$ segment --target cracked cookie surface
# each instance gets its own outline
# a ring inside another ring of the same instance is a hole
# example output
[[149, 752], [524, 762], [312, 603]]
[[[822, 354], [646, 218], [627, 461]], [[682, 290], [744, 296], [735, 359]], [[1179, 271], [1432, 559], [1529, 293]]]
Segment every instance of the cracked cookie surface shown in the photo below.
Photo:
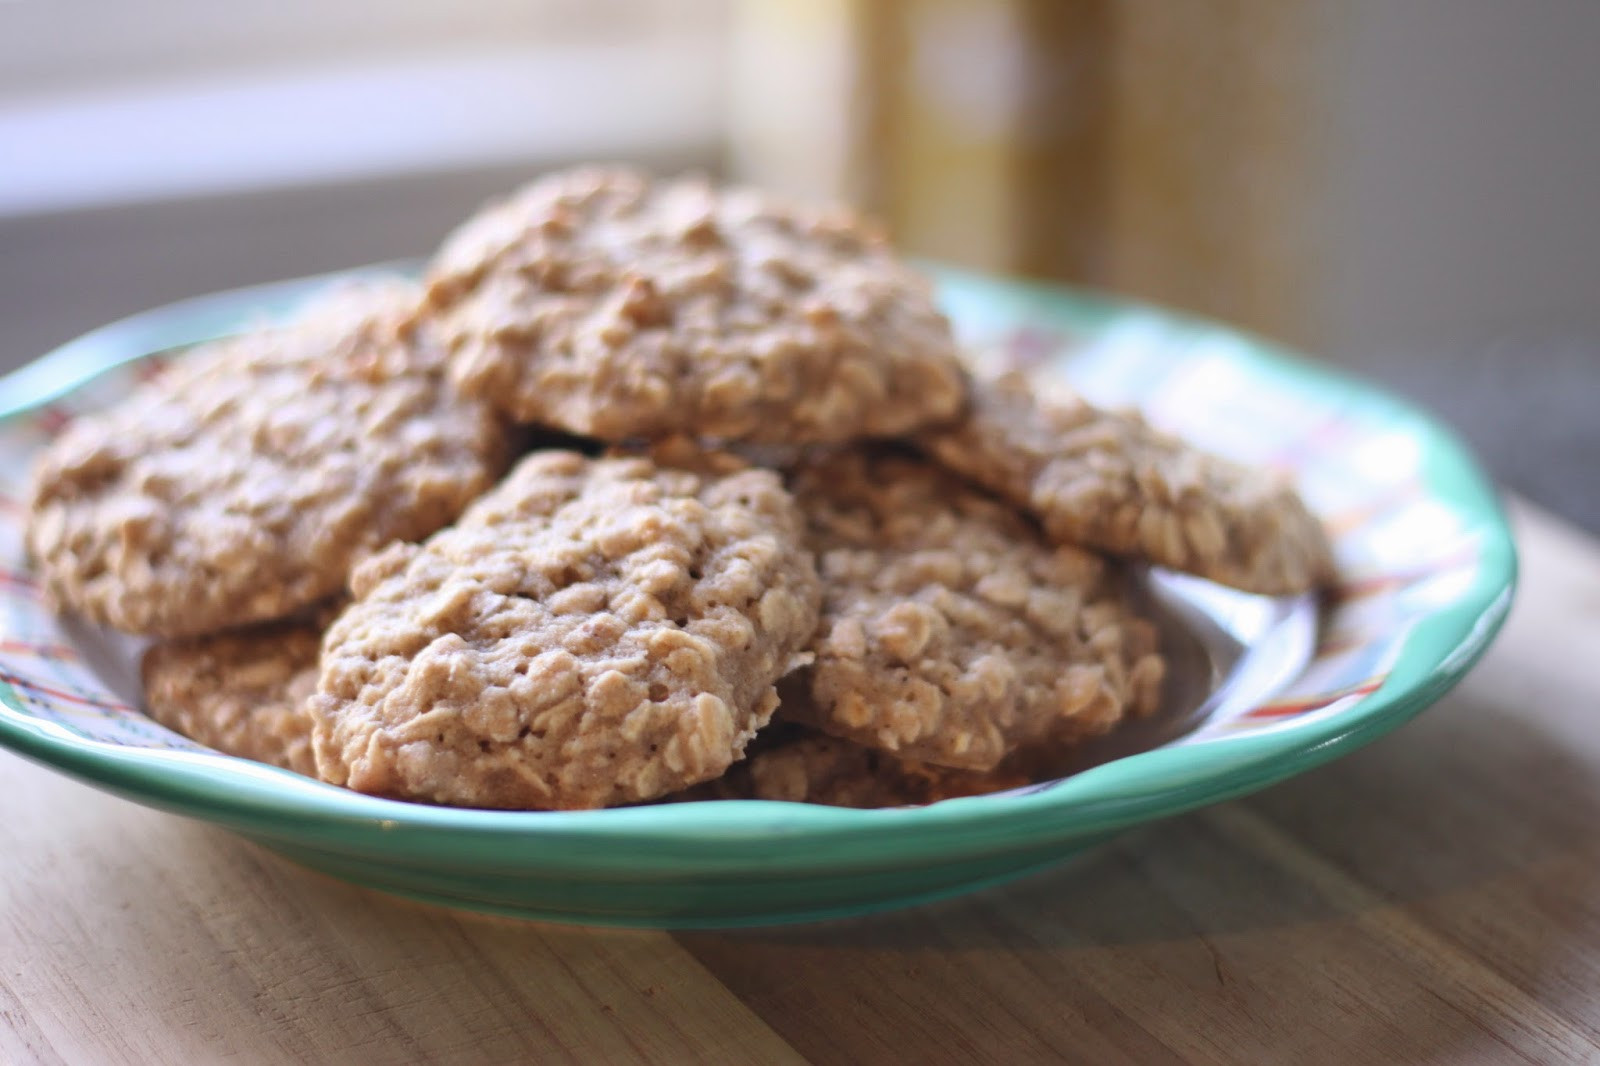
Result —
[[746, 189], [717, 189], [700, 180], [655, 181], [623, 168], [586, 168], [552, 174], [480, 213], [448, 238], [429, 270], [430, 301], [451, 344], [453, 371], [466, 390], [489, 399], [513, 417], [611, 441], [685, 433], [704, 438], [797, 444], [893, 435], [958, 414], [966, 389], [948, 323], [935, 306], [928, 283], [896, 259], [877, 232], [842, 210], [786, 203]]
[[1292, 488], [1275, 477], [1199, 451], [1149, 426], [1137, 413], [1104, 411], [1064, 390], [1042, 397], [1024, 376], [1014, 373], [974, 384], [968, 417], [953, 426], [922, 434], [917, 442], [943, 465], [1034, 514], [1054, 540], [1141, 559], [1251, 592], [1270, 595], [1299, 594], [1332, 580], [1333, 564], [1325, 532]]
[[45, 450], [35, 471], [27, 539], [49, 596], [97, 622], [135, 633], [179, 637], [283, 617], [339, 592], [356, 561], [392, 540], [421, 538], [449, 522], [503, 470], [507, 446], [504, 426], [483, 404], [463, 398], [442, 376], [442, 351], [412, 320], [421, 295], [413, 285], [397, 281], [339, 291], [290, 324], [204, 345], [110, 409], [78, 418]]
[[557, 450], [530, 455], [495, 489], [468, 509], [459, 523], [419, 545], [394, 545], [359, 568], [351, 580], [355, 601], [328, 631], [313, 711], [317, 765], [322, 778], [365, 792], [450, 805], [508, 808], [591, 808], [651, 799], [717, 776], [739, 757], [776, 706], [775, 682], [799, 663], [817, 619], [818, 580], [792, 499], [773, 472], [749, 469], [720, 474], [664, 469], [643, 458], [593, 459]]
[[270, 623], [208, 636], [180, 639], [156, 644], [147, 650], [140, 665], [147, 713], [164, 726], [226, 754], [267, 763], [315, 777], [311, 743], [311, 722], [304, 705], [315, 689], [321, 639], [330, 610], [318, 618]]
[[990, 770], [1018, 748], [1104, 733], [1124, 716], [1154, 709], [1165, 667], [1156, 649], [1156, 629], [1135, 611], [1120, 571], [1088, 551], [1049, 544], [1015, 510], [972, 489], [925, 459], [882, 449], [853, 449], [803, 466], [793, 482], [824, 583], [822, 618], [815, 642], [809, 698], [791, 710], [806, 725], [900, 757], [973, 770]]

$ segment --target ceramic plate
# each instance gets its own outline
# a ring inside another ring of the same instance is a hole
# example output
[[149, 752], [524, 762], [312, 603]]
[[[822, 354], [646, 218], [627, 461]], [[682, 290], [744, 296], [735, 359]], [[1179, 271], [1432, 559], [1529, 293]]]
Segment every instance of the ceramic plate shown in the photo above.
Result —
[[217, 823], [311, 867], [392, 892], [451, 905], [562, 921], [668, 927], [748, 924], [843, 915], [970, 890], [1045, 866], [1130, 826], [1249, 792], [1327, 761], [1394, 728], [1438, 698], [1476, 661], [1507, 614], [1515, 578], [1514, 546], [1490, 485], [1455, 438], [1398, 400], [1237, 333], [1155, 309], [950, 271], [937, 271], [944, 305], [973, 350], [1042, 378], [1065, 377], [1096, 401], [1140, 406], [1152, 421], [1218, 453], [1292, 474], [1333, 535], [1343, 581], [1320, 602], [1260, 599], [1158, 572], [1149, 578], [1177, 658], [1169, 709], [1161, 719], [1086, 753], [1083, 770], [1049, 785], [915, 808], [861, 811], [753, 801], [680, 804], [587, 812], [497, 812], [438, 808], [370, 798], [206, 750], [156, 725], [137, 711], [136, 643], [56, 619], [42, 604], [22, 550], [20, 496], [33, 453], [79, 413], [110, 402], [184, 347], [290, 311], [330, 279], [307, 279], [206, 297], [150, 312], [86, 335], [0, 382], [0, 744], [137, 802]]

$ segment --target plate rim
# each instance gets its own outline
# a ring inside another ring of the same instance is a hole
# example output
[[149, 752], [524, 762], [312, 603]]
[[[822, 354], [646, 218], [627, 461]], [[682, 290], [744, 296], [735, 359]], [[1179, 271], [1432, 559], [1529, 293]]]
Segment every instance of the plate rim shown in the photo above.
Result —
[[[438, 807], [370, 797], [220, 754], [130, 749], [77, 736], [26, 714], [12, 686], [0, 681], [0, 745], [121, 796], [270, 839], [391, 856], [425, 847], [467, 858], [505, 849], [507, 862], [536, 854], [555, 869], [593, 870], [600, 853], [624, 844], [665, 849], [691, 864], [725, 866], [729, 844], [742, 844], [790, 870], [840, 863], [843, 852], [871, 843], [875, 865], [898, 865], [918, 855], [1000, 853], [1138, 824], [1243, 795], [1328, 762], [1391, 731], [1443, 696], [1481, 657], [1508, 616], [1519, 568], [1512, 532], [1497, 492], [1465, 444], [1432, 416], [1376, 386], [1245, 332], [1172, 310], [1085, 290], [929, 265], [935, 277], [991, 298], [1114, 316], [1141, 313], [1188, 330], [1240, 341], [1234, 356], [1300, 389], [1331, 390], [1383, 414], [1422, 443], [1429, 496], [1447, 501], [1481, 537], [1477, 574], [1453, 603], [1422, 618], [1402, 642], [1394, 666], [1379, 689], [1326, 718], [1269, 731], [1147, 751], [1092, 768], [1038, 793], [959, 798], [912, 809], [859, 810], [755, 800], [718, 801], [569, 812], [517, 812]], [[413, 272], [419, 261], [403, 260], [230, 290], [168, 304], [99, 327], [0, 379], [0, 423], [57, 400], [121, 364], [236, 330], [244, 312], [272, 314], [331, 281], [379, 273]], [[797, 836], [826, 847], [796, 853]]]

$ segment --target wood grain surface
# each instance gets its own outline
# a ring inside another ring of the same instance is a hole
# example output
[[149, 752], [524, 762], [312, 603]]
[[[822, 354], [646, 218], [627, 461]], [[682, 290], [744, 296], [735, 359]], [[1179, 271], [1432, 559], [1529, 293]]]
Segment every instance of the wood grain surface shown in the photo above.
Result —
[[5, 753], [0, 766], [0, 1063], [985, 1062], [1210, 1063], [1595, 1062], [1600, 1048], [1600, 545], [1526, 506], [1517, 511], [1525, 581], [1506, 632], [1469, 679], [1419, 720], [1361, 752], [1249, 798], [1141, 829], [1055, 870], [995, 891], [876, 918], [779, 929], [678, 934], [586, 930], [486, 918], [402, 902], [301, 869], [225, 833], [106, 796]]

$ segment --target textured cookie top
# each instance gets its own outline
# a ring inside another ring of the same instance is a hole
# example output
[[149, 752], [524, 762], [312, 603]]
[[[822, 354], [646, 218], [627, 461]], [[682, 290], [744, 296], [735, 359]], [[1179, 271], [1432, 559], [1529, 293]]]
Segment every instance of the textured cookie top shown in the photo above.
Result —
[[271, 623], [216, 635], [157, 643], [144, 654], [141, 667], [146, 707], [151, 717], [171, 729], [223, 753], [275, 765], [311, 776], [316, 774], [311, 745], [311, 722], [304, 705], [315, 689], [319, 648], [323, 630], [320, 620]]
[[1102, 733], [1125, 715], [1154, 708], [1165, 666], [1155, 651], [1156, 632], [1126, 601], [1119, 574], [1083, 550], [1051, 546], [1014, 510], [973, 490], [925, 460], [882, 451], [852, 450], [802, 469], [794, 485], [824, 582], [822, 620], [815, 643], [810, 701], [785, 710], [822, 731], [910, 759], [988, 771], [1019, 747]]
[[45, 451], [36, 470], [27, 543], [52, 597], [97, 621], [133, 632], [176, 637], [277, 618], [337, 593], [356, 560], [392, 540], [420, 538], [448, 522], [489, 485], [505, 463], [505, 429], [483, 404], [462, 398], [442, 377], [442, 350], [410, 327], [420, 293], [399, 282], [339, 292], [293, 324], [203, 346], [113, 408], [77, 420]]
[[896, 260], [881, 237], [842, 211], [782, 203], [748, 190], [719, 190], [695, 180], [656, 183], [623, 168], [587, 168], [550, 175], [467, 222], [444, 243], [430, 270], [430, 298], [453, 348], [453, 370], [467, 391], [486, 397], [517, 420], [549, 425], [611, 441], [685, 433], [703, 438], [808, 443], [898, 434], [958, 414], [965, 391], [947, 320], [935, 309], [928, 284]]
[[722, 476], [662, 469], [645, 459], [587, 459], [573, 452], [546, 452], [527, 457], [499, 487], [468, 509], [460, 522], [419, 546], [397, 545], [368, 561], [352, 578], [356, 601], [333, 625], [326, 638], [318, 695], [312, 699], [318, 769], [324, 779], [369, 793], [462, 806], [514, 808], [589, 808], [650, 799], [721, 774], [769, 718], [777, 702], [773, 683], [796, 664], [817, 620], [818, 581], [793, 502], [770, 471], [746, 470]]
[[808, 803], [855, 808], [876, 808], [927, 804], [946, 799], [983, 794], [1021, 787], [1030, 782], [1026, 774], [1006, 769], [984, 772], [956, 769], [897, 757], [837, 738], [810, 732], [763, 749], [731, 768], [724, 777], [706, 785], [684, 799], [756, 799]]
[[1324, 531], [1292, 488], [1269, 474], [1208, 455], [1150, 427], [1138, 414], [1102, 411], [1069, 392], [1040, 397], [1022, 374], [1009, 374], [990, 382], [975, 382], [969, 416], [956, 426], [924, 433], [918, 441], [945, 466], [1034, 513], [1052, 539], [1138, 558], [1254, 593], [1278, 595], [1300, 594], [1333, 578], [1333, 564]]

